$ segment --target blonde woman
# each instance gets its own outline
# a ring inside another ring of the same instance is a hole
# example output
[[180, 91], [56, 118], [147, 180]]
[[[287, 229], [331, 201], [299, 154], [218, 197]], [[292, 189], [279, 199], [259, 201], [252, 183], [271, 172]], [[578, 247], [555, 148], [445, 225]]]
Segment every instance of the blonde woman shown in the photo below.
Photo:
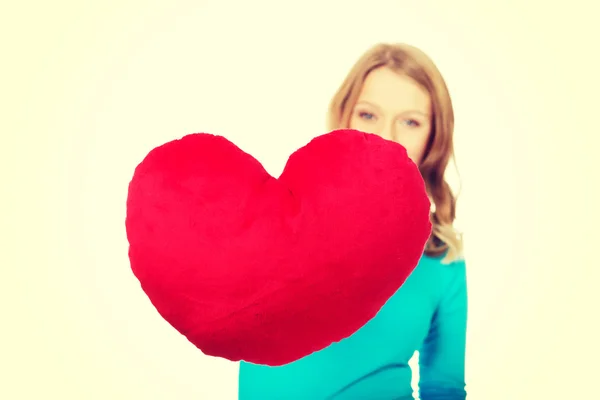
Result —
[[278, 367], [262, 366], [241, 362], [239, 374], [239, 400], [341, 400], [346, 399], [385, 400], [412, 399], [412, 373], [408, 363], [415, 351], [419, 351], [419, 399], [424, 400], [457, 400], [466, 398], [464, 372], [467, 317], [467, 292], [465, 263], [461, 257], [462, 249], [461, 237], [453, 228], [456, 200], [443, 175], [453, 155], [453, 109], [449, 93], [443, 78], [431, 59], [417, 48], [402, 44], [379, 44], [368, 50], [355, 64], [331, 101], [328, 123], [329, 129], [350, 128], [376, 134], [403, 145], [411, 158], [419, 167], [432, 202], [431, 218], [435, 227], [419, 264], [409, 278], [373, 319], [348, 338], [290, 364]]

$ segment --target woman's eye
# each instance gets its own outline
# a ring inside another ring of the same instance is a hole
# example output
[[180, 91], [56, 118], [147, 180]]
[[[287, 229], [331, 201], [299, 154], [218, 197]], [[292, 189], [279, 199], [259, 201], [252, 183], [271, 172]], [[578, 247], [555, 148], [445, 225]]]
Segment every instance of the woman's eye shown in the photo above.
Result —
[[413, 119], [406, 119], [408, 120], [403, 120], [402, 123], [409, 126], [410, 127], [416, 127], [420, 126], [420, 123], [417, 121]]
[[365, 112], [360, 112], [359, 115], [360, 118], [367, 120], [372, 120], [376, 117], [371, 113]]

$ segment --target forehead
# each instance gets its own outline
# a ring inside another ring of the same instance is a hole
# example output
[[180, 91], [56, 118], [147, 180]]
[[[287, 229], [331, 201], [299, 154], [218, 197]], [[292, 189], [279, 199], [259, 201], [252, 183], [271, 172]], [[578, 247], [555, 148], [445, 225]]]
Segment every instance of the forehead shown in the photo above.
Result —
[[424, 113], [429, 113], [430, 109], [430, 97], [426, 90], [419, 85], [411, 78], [407, 76], [399, 74], [387, 68], [380, 68], [369, 73], [364, 83], [359, 96], [358, 103], [363, 102], [369, 103], [387, 112], [395, 112], [416, 111]]

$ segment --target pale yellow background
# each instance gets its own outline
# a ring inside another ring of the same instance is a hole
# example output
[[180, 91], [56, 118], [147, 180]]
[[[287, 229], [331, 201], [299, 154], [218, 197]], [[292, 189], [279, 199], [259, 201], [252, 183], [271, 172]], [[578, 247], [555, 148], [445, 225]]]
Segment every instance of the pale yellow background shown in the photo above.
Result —
[[235, 399], [237, 387], [236, 364], [202, 355], [158, 316], [129, 270], [124, 224], [126, 188], [135, 166], [153, 146], [199, 130], [224, 135], [258, 158], [272, 174], [280, 173], [288, 154], [324, 130], [324, 115], [328, 100], [353, 62], [368, 46], [380, 41], [404, 41], [420, 46], [433, 57], [446, 77], [456, 105], [457, 154], [463, 181], [458, 224], [465, 232], [470, 290], [470, 318], [467, 361], [468, 399], [493, 400], [600, 398], [598, 351], [598, 196], [598, 98], [597, 21], [594, 2], [490, 1], [281, 1], [56, 1], [4, 2], [0, 10], [1, 64], [1, 227], [0, 399], [5, 400], [150, 400]]

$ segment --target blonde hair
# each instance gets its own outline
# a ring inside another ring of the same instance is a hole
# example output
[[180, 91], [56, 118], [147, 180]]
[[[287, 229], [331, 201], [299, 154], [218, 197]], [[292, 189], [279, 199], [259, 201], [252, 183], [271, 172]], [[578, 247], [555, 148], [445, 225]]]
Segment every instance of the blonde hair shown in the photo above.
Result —
[[425, 254], [436, 257], [445, 254], [444, 262], [450, 262], [462, 256], [462, 236], [454, 227], [457, 197], [452, 191], [444, 176], [445, 171], [451, 158], [455, 163], [453, 144], [454, 112], [448, 89], [441, 74], [431, 59], [422, 50], [406, 44], [387, 44], [381, 43], [374, 46], [361, 56], [352, 68], [331, 101], [328, 112], [328, 129], [332, 130], [349, 127], [350, 118], [367, 76], [373, 70], [384, 67], [411, 78], [429, 92], [432, 106], [432, 129], [422, 162], [419, 167], [432, 203], [431, 221], [433, 226], [432, 233], [425, 247]]

